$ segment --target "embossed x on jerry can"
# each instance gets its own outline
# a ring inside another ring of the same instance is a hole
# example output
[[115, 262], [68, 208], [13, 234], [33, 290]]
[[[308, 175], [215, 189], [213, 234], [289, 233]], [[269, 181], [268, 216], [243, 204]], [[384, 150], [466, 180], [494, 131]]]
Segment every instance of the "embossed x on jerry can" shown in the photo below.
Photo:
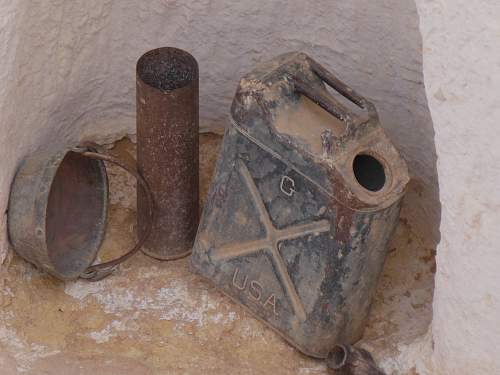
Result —
[[[288, 53], [259, 66], [241, 80], [231, 108], [231, 125], [226, 131], [214, 178], [206, 202], [193, 251], [192, 264], [195, 271], [211, 281], [226, 294], [245, 307], [302, 352], [315, 357], [324, 358], [335, 343], [353, 343], [361, 337], [376, 286], [387, 252], [388, 241], [398, 220], [401, 199], [409, 179], [406, 164], [381, 128], [374, 106], [305, 54], [301, 53]], [[335, 96], [325, 85], [336, 91]]]

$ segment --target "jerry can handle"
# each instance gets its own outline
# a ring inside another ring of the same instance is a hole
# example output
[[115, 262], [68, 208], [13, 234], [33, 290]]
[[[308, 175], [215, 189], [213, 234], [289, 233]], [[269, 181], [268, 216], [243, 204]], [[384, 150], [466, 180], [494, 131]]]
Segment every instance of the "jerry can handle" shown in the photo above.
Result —
[[335, 99], [324, 92], [317, 89], [308, 83], [295, 76], [291, 76], [291, 80], [294, 86], [295, 91], [307, 97], [332, 115], [345, 123], [350, 128], [353, 123], [352, 114], [347, 110], [348, 109]]
[[138, 170], [130, 167], [118, 159], [99, 150], [99, 146], [92, 143], [87, 143], [84, 145], [76, 147], [72, 150], [79, 153], [83, 156], [112, 163], [120, 167], [135, 177], [138, 183], [144, 191], [150, 219], [146, 224], [146, 228], [142, 235], [138, 240], [135, 246], [129, 251], [123, 255], [113, 260], [106, 262], [89, 266], [79, 277], [91, 281], [98, 281], [106, 277], [112, 273], [120, 263], [124, 262], [138, 252], [148, 238], [151, 233], [153, 223], [155, 219], [155, 212], [153, 195], [147, 182]]
[[309, 58], [308, 61], [313, 72], [320, 78], [329, 86], [362, 109], [366, 109], [368, 102], [363, 96], [358, 93], [353, 89], [336, 77], [329, 71], [321, 65], [315, 61]]
[[[347, 133], [350, 134], [352, 129], [354, 115], [343, 105], [340, 102], [323, 90], [319, 90], [295, 75], [290, 75], [289, 78], [293, 85], [296, 92], [304, 95], [338, 119], [346, 123], [348, 129]], [[312, 71], [324, 82], [333, 89], [359, 107], [368, 110], [370, 116], [376, 115], [373, 104], [371, 103], [346, 84], [340, 80], [320, 64], [308, 57], [308, 62]]]

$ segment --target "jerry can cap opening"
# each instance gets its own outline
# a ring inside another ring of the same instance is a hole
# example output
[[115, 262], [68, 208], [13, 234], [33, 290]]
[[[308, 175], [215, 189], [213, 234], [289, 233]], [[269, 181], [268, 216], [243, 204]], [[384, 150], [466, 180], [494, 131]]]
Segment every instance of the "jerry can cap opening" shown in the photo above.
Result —
[[375, 192], [380, 191], [384, 186], [386, 182], [386, 178], [384, 166], [382, 164], [378, 159], [371, 155], [360, 153], [355, 156], [353, 162], [353, 169], [354, 175], [358, 183], [367, 190]]

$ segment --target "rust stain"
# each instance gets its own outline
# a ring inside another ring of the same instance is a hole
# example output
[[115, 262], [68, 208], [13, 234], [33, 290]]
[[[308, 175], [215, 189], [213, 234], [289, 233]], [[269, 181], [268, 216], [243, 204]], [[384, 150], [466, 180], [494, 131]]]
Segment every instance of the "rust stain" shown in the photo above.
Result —
[[[199, 204], [199, 150], [198, 65], [194, 57], [184, 51], [174, 48], [164, 47], [147, 52], [137, 62], [137, 156], [138, 168], [149, 184], [154, 196], [157, 215], [151, 236], [145, 245], [144, 252], [155, 258], [167, 260], [176, 259], [189, 254], [197, 231]], [[138, 221], [139, 234], [143, 232], [148, 219], [144, 191], [139, 187], [137, 197]]]

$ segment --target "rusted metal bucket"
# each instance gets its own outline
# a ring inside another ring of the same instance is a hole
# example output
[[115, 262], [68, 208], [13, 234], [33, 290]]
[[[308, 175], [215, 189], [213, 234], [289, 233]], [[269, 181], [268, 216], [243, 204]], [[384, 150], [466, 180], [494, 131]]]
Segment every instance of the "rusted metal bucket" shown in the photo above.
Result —
[[[70, 280], [80, 277], [95, 281], [109, 275], [117, 265], [130, 257], [139, 250], [149, 234], [154, 216], [152, 196], [146, 182], [136, 171], [112, 156], [96, 152], [95, 147], [86, 147], [65, 148], [58, 152], [46, 151], [33, 154], [24, 160], [17, 173], [11, 188], [8, 213], [8, 229], [10, 241], [17, 253], [27, 260], [59, 279]], [[92, 265], [96, 257], [105, 233], [108, 195], [108, 181], [104, 161], [116, 164], [135, 176], [146, 193], [146, 203], [150, 213], [145, 224], [146, 229], [133, 249], [119, 258], [102, 264]]]
[[[180, 49], [165, 47], [146, 52], [137, 62], [137, 157], [139, 170], [148, 182], [155, 198], [157, 218], [151, 235], [145, 245], [143, 251], [154, 258], [165, 260], [177, 259], [188, 255], [191, 251], [198, 224], [198, 162], [199, 145], [198, 140], [199, 125], [198, 120], [198, 64], [192, 55]], [[138, 222], [139, 232], [143, 233], [148, 213], [143, 190], [138, 189]]]
[[[398, 219], [401, 199], [409, 179], [406, 164], [384, 133], [373, 105], [305, 54], [290, 52], [258, 67], [241, 80], [231, 108], [232, 122], [225, 134], [220, 156], [204, 210], [193, 250], [192, 263], [194, 269], [276, 331], [305, 354], [323, 359], [336, 343], [354, 343], [361, 337], [377, 282], [387, 251], [387, 244]], [[342, 104], [327, 90], [325, 83], [352, 103], [353, 110]]]

